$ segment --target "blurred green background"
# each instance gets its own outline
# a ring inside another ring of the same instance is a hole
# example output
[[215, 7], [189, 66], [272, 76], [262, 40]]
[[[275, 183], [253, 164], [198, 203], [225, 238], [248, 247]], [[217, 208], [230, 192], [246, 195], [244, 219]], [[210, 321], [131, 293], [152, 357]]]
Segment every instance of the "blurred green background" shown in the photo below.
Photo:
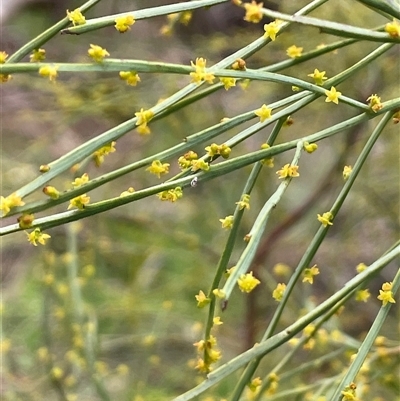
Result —
[[[51, 239], [45, 248], [33, 248], [21, 232], [2, 238], [2, 394], [5, 400], [102, 400], [87, 366], [87, 350], [83, 344], [91, 344], [95, 372], [113, 400], [168, 400], [195, 385], [201, 377], [192, 370], [196, 353], [192, 343], [201, 339], [206, 310], [196, 309], [195, 293], [208, 290], [227, 237], [218, 220], [233, 212], [251, 168], [245, 168], [186, 191], [179, 203], [162, 203], [154, 196], [68, 226], [50, 230]], [[36, 75], [14, 75], [13, 80], [1, 87], [2, 195], [9, 194], [38, 175], [38, 166], [56, 159], [81, 143], [132, 117], [142, 107], [146, 109], [189, 83], [189, 77], [140, 74], [141, 82], [137, 87], [129, 87], [115, 74], [62, 74], [55, 85]], [[224, 362], [258, 342], [276, 306], [270, 294], [277, 283], [287, 280], [273, 273], [273, 265], [285, 262], [293, 271], [318, 227], [316, 214], [328, 210], [341, 188], [343, 165], [352, 165], [379, 118], [375, 119], [321, 142], [317, 152], [300, 160], [300, 178], [294, 181], [273, 214], [252, 268], [263, 283], [249, 296], [236, 292], [222, 318], [224, 323], [217, 331]], [[315, 259], [321, 272], [313, 286], [300, 285], [282, 322], [289, 325], [303, 312], [327, 297], [354, 275], [357, 263], [372, 263], [397, 240], [399, 232], [399, 151], [398, 126], [390, 125], [383, 133]], [[129, 33], [121, 35], [112, 27], [80, 36], [57, 36], [44, 46], [49, 62], [88, 62], [87, 49], [91, 43], [105, 47], [113, 57], [188, 64], [197, 57], [205, 57], [209, 66], [261, 36], [263, 25], [243, 22], [244, 11], [229, 3], [206, 10], [195, 11], [190, 26], [177, 25], [170, 37], [159, 34], [167, 20], [164, 16], [137, 22]], [[134, 130], [116, 142], [117, 153], [110, 154], [98, 169], [91, 163], [87, 169], [90, 179], [181, 142], [183, 138], [232, 116], [289, 96], [291, 88], [265, 82], [220, 91], [151, 125], [152, 135], [142, 138]], [[64, 16], [66, 9], [73, 10], [81, 2], [65, 1], [22, 2], [9, 12], [4, 6], [0, 48], [10, 54]], [[393, 49], [338, 87], [347, 95], [363, 102], [374, 92], [384, 101], [399, 95], [398, 47]], [[391, 281], [397, 266], [392, 264], [370, 283], [371, 299], [365, 304], [351, 302], [330, 327], [360, 340], [373, 322], [380, 305], [376, 298], [383, 281]], [[313, 133], [356, 115], [357, 111], [344, 105], [326, 107], [321, 98], [293, 116], [294, 124], [283, 131], [279, 143]], [[287, 58], [285, 49], [294, 44], [308, 50], [339, 39], [298, 24], [246, 61], [249, 68], [259, 68]], [[302, 79], [316, 68], [327, 71], [328, 78], [346, 69], [379, 45], [362, 42], [281, 72]], [[311, 15], [363, 27], [375, 27], [388, 21], [354, 1], [330, 1]], [[261, 207], [278, 185], [275, 171], [292, 159], [292, 153], [276, 156], [274, 169], [264, 169], [252, 194], [250, 211], [245, 213], [239, 238], [248, 232]], [[90, 192], [92, 202], [118, 195], [129, 187], [142, 189], [159, 181], [142, 169]], [[76, 240], [78, 249], [77, 260], [83, 300], [84, 325], [76, 326], [76, 301], [69, 285], [70, 248]], [[119, 1], [102, 2], [87, 14], [88, 18], [170, 3], [161, 1]], [[288, 388], [340, 371], [348, 362], [344, 355], [337, 366], [329, 364], [310, 376], [304, 375], [281, 385]], [[257, 150], [269, 135], [269, 127], [234, 148], [234, 156]], [[289, 14], [301, 8], [307, 1], [270, 1], [265, 5]], [[398, 318], [394, 307], [381, 334], [393, 340], [398, 339]], [[209, 392], [210, 400], [227, 397], [237, 378], [233, 376]], [[382, 374], [381, 389], [375, 395], [384, 397], [399, 384]], [[70, 172], [49, 184], [65, 190], [73, 179]], [[232, 266], [245, 247], [239, 240], [231, 262]], [[306, 362], [314, 351], [303, 352], [293, 364]], [[400, 362], [397, 354], [383, 370], [389, 372]], [[221, 143], [245, 127], [239, 127], [216, 141]], [[275, 365], [270, 359], [263, 363], [260, 374]], [[173, 174], [179, 171], [177, 160], [168, 160]], [[273, 354], [277, 361], [286, 351], [284, 347]], [[43, 199], [43, 193], [32, 194], [29, 199]], [[328, 350], [339, 348], [341, 341], [330, 344]], [[205, 144], [193, 150], [203, 155]], [[64, 204], [52, 212], [66, 210]], [[61, 379], [54, 368], [62, 369]], [[352, 343], [344, 336], [342, 343]]]

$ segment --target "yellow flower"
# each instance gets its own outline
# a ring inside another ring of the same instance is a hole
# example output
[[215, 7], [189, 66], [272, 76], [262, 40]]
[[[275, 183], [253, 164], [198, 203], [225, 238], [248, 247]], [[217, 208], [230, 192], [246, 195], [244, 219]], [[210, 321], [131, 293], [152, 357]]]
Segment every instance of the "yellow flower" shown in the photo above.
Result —
[[83, 194], [70, 200], [70, 205], [68, 206], [68, 210], [73, 208], [77, 208], [78, 209], [83, 210], [88, 203], [89, 205], [90, 199], [90, 197], [85, 194]]
[[115, 147], [116, 143], [117, 142], [113, 141], [94, 152], [92, 157], [93, 157], [95, 164], [98, 168], [104, 161], [104, 157], [110, 153], [112, 153], [116, 151]]
[[75, 188], [77, 188], [83, 185], [89, 181], [89, 177], [87, 173], [84, 173], [81, 177], [77, 177], [72, 183], [72, 186]]
[[148, 127], [147, 123], [142, 123], [144, 124], [139, 125], [136, 130], [141, 135], [149, 135], [151, 132], [150, 128]]
[[0, 74], [0, 81], [1, 83], [5, 83], [12, 79], [12, 75], [10, 74]]
[[142, 81], [141, 80], [138, 74], [134, 71], [120, 71], [119, 74], [120, 78], [125, 81], [127, 85], [134, 86], [136, 86], [138, 82]]
[[34, 49], [31, 55], [30, 56], [30, 62], [40, 62], [44, 60], [45, 60], [46, 56], [45, 57], [46, 52], [45, 49], [38, 48], [40, 49]]
[[31, 227], [33, 223], [34, 219], [34, 214], [24, 214], [18, 218], [19, 227], [23, 229], [26, 229]]
[[256, 377], [248, 385], [251, 391], [254, 392], [262, 385], [262, 381], [260, 377]]
[[214, 79], [215, 79], [214, 75], [211, 73], [206, 71], [206, 60], [202, 58], [196, 58], [196, 62], [191, 61], [191, 65], [194, 69], [195, 67], [195, 72], [191, 72], [190, 75], [192, 78], [192, 83], [196, 83], [198, 84], [204, 81], [208, 82], [208, 83], [212, 84]]
[[376, 94], [372, 94], [367, 100], [369, 106], [375, 113], [380, 110], [381, 110], [383, 106], [381, 102], [381, 98]]
[[[262, 164], [266, 166], [271, 168], [274, 167], [274, 158], [272, 157], [270, 158], [266, 158], [262, 160], [261, 161]], [[266, 149], [270, 148], [270, 145], [267, 143], [265, 143], [261, 145], [261, 149]]]
[[328, 79], [325, 76], [325, 71], [320, 72], [318, 69], [315, 69], [313, 74], [306, 75], [314, 79], [316, 85], [323, 85], [323, 81]]
[[278, 20], [276, 20], [272, 22], [264, 25], [264, 32], [265, 30], [264, 36], [265, 38], [269, 38], [273, 41], [275, 41], [276, 37], [276, 34], [279, 32], [282, 21]]
[[231, 67], [235, 70], [240, 70], [245, 71], [246, 69], [246, 61], [240, 58], [233, 63]]
[[0, 54], [0, 64], [4, 64], [9, 55], [4, 51], [1, 51]]
[[211, 299], [206, 296], [204, 292], [200, 290], [198, 295], [195, 295], [195, 297], [197, 301], [197, 306], [198, 308], [202, 308], [211, 302]]
[[210, 157], [213, 157], [217, 155], [221, 155], [224, 159], [228, 158], [231, 152], [231, 148], [226, 145], [227, 144], [218, 145], [215, 143], [214, 143], [209, 146], [208, 145], [205, 149]]
[[301, 57], [303, 49], [303, 47], [297, 47], [296, 45], [292, 45], [286, 50], [286, 54], [291, 58], [294, 58]]
[[400, 35], [400, 26], [399, 22], [394, 19], [393, 18], [393, 22], [387, 23], [385, 26], [385, 32], [386, 32], [392, 37], [399, 37]]
[[258, 108], [254, 113], [259, 117], [260, 117], [260, 121], [262, 124], [265, 120], [270, 118], [272, 113], [272, 109], [268, 108], [264, 103], [259, 110]]
[[344, 180], [347, 180], [349, 177], [352, 171], [352, 167], [350, 166], [344, 166], [343, 173], [342, 172]]
[[259, 3], [257, 4], [254, 0], [250, 3], [246, 3], [243, 5], [246, 11], [245, 15], [244, 20], [248, 22], [256, 23], [260, 22], [263, 17], [262, 9], [263, 5], [263, 3]]
[[84, 17], [79, 8], [77, 8], [71, 12], [70, 13], [68, 9], [67, 12], [68, 19], [72, 22], [74, 26], [78, 25], [82, 25], [86, 23], [85, 17]]
[[319, 213], [317, 216], [318, 221], [320, 221], [324, 227], [327, 227], [329, 225], [333, 225], [333, 223], [331, 221], [333, 217], [332, 213], [330, 212], [326, 212], [321, 216]]
[[190, 151], [179, 157], [178, 162], [179, 165], [181, 169], [185, 169], [189, 168], [192, 164], [192, 161], [197, 159], [198, 157], [197, 153], [193, 152], [194, 151]]
[[243, 274], [241, 275], [237, 282], [238, 282], [239, 289], [243, 292], [250, 293], [256, 286], [260, 284], [260, 282], [257, 278], [253, 277], [253, 272], [249, 272], [251, 273]]
[[221, 83], [223, 83], [225, 90], [229, 90], [232, 87], [236, 86], [236, 79], [234, 78], [225, 77], [221, 77], [220, 80]]
[[198, 159], [196, 160], [192, 160], [191, 164], [192, 166], [192, 171], [194, 172], [200, 170], [204, 171], [208, 171], [210, 168], [209, 164], [202, 159]]
[[12, 208], [25, 205], [25, 203], [21, 200], [23, 199], [14, 193], [5, 198], [2, 196], [0, 196], [0, 211], [2, 211], [2, 215], [5, 216], [9, 213]]
[[361, 302], [367, 302], [371, 294], [370, 295], [369, 289], [365, 289], [363, 290], [359, 290], [357, 291], [355, 296], [355, 300]]
[[392, 287], [392, 283], [391, 282], [387, 282], [382, 285], [382, 290], [379, 290], [380, 293], [378, 297], [377, 298], [382, 301], [383, 306], [386, 306], [388, 302], [389, 303], [396, 303], [396, 302], [393, 297]]
[[299, 175], [298, 170], [299, 166], [295, 166], [288, 164], [284, 165], [282, 168], [275, 173], [279, 176], [279, 179], [281, 179], [289, 177], [298, 177]]
[[274, 290], [272, 294], [272, 297], [278, 302], [282, 300], [284, 293], [286, 289], [286, 284], [282, 283], [278, 283], [277, 287]]
[[308, 144], [310, 143], [306, 142], [304, 144], [304, 150], [308, 153], [312, 153], [317, 150], [318, 146], [318, 145], [314, 143]]
[[196, 364], [195, 369], [199, 370], [199, 372], [206, 373], [207, 373], [211, 370], [210, 369], [209, 365], [205, 363], [205, 362], [202, 358], [198, 358], [197, 362], [197, 366]]
[[96, 62], [102, 62], [105, 57], [110, 56], [106, 49], [104, 49], [101, 47], [97, 45], [90, 44], [90, 48], [88, 51], [89, 56]]
[[317, 265], [315, 265], [310, 268], [306, 268], [304, 271], [303, 276], [303, 282], [308, 282], [311, 284], [313, 284], [314, 276], [318, 275], [320, 273], [318, 268]]
[[239, 202], [234, 203], [237, 205], [238, 205], [240, 210], [246, 209], [249, 210], [250, 208], [250, 195], [248, 194], [244, 194]]
[[132, 15], [129, 15], [125, 16], [117, 17], [115, 20], [115, 28], [121, 33], [127, 32], [127, 31], [131, 29], [130, 26], [132, 26], [135, 22], [135, 20], [133, 16]]
[[30, 233], [26, 233], [28, 238], [28, 241], [35, 246], [37, 246], [37, 242], [42, 245], [45, 245], [47, 240], [50, 238], [51, 238], [51, 236], [47, 234], [41, 232], [40, 228], [36, 228]]
[[169, 168], [170, 164], [168, 163], [161, 163], [161, 161], [159, 160], [154, 160], [151, 165], [146, 170], [153, 174], [157, 175], [158, 178], [160, 178], [161, 174], [166, 174], [169, 172]]
[[218, 288], [217, 288], [212, 291], [215, 296], [216, 297], [220, 299], [225, 299], [226, 297], [226, 295], [224, 291]]
[[135, 192], [135, 191], [133, 187], [129, 187], [128, 190], [124, 191], [120, 194], [120, 198], [121, 197], [127, 196]]
[[58, 73], [57, 72], [58, 67], [56, 67], [47, 65], [42, 67], [41, 66], [38, 71], [40, 75], [41, 75], [44, 77], [48, 77], [50, 81], [55, 81], [57, 77]]
[[224, 323], [222, 322], [220, 317], [218, 316], [217, 316], [213, 318], [213, 325], [217, 325], [215, 326], [221, 325]]
[[359, 273], [363, 272], [367, 267], [366, 264], [362, 263], [359, 263], [356, 267], [356, 271]]
[[273, 270], [274, 274], [278, 276], [287, 277], [290, 275], [291, 271], [290, 267], [286, 264], [282, 263], [277, 263], [273, 268]]
[[343, 396], [342, 401], [357, 401], [356, 392], [356, 385], [353, 383], [349, 384], [351, 385], [345, 387], [345, 388], [341, 393]]
[[137, 120], [136, 125], [140, 126], [138, 125], [146, 124], [154, 117], [154, 113], [151, 109], [145, 110], [142, 108], [141, 107], [140, 111], [135, 113], [135, 115], [137, 118]]
[[332, 86], [330, 90], [326, 90], [324, 94], [328, 97], [325, 99], [325, 102], [332, 102], [336, 104], [338, 104], [339, 100], [338, 100], [342, 93], [336, 90], [336, 88]]
[[183, 197], [183, 193], [181, 187], [176, 187], [176, 188], [164, 191], [158, 194], [157, 193], [158, 198], [162, 201], [166, 201], [175, 202], [179, 199]]
[[219, 219], [219, 220], [222, 224], [222, 228], [231, 229], [233, 225], [234, 217], [233, 215], [229, 215], [223, 219]]

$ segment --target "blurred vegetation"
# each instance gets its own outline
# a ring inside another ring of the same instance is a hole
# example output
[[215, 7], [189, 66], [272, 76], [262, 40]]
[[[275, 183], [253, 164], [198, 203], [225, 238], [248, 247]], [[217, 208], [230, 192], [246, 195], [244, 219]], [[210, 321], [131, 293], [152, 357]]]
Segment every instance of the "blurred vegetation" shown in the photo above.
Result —
[[[2, 395], [4, 400], [168, 400], [196, 385], [200, 380], [193, 370], [196, 353], [192, 344], [202, 336], [207, 311], [196, 308], [195, 294], [210, 287], [227, 236], [217, 220], [232, 213], [251, 169], [245, 168], [185, 191], [184, 198], [175, 204], [162, 203], [154, 196], [78, 222], [50, 230], [51, 239], [44, 249], [33, 248], [21, 232], [2, 238]], [[189, 83], [188, 76], [143, 74], [137, 88], [128, 87], [115, 73], [61, 74], [55, 85], [33, 74], [20, 74], [0, 88], [2, 131], [2, 194], [7, 194], [36, 177], [39, 166], [57, 158], [96, 135], [132, 117], [142, 107], [146, 109]], [[343, 165], [352, 165], [376, 123], [375, 118], [322, 142], [316, 154], [302, 159], [300, 179], [292, 184], [272, 215], [251, 269], [263, 283], [251, 294], [236, 293], [221, 316], [224, 323], [217, 331], [224, 363], [258, 342], [277, 302], [270, 296], [277, 283], [286, 280], [272, 268], [281, 262], [294, 269], [317, 228], [316, 214], [328, 209], [338, 194]], [[294, 293], [279, 328], [292, 323], [302, 313], [313, 308], [356, 274], [355, 265], [372, 263], [399, 238], [398, 126], [389, 125], [373, 150], [335, 222], [314, 259], [321, 271], [313, 286], [299, 286]], [[138, 22], [127, 35], [121, 35], [112, 27], [82, 35], [58, 35], [45, 46], [49, 61], [86, 62], [89, 43], [97, 43], [116, 57], [188, 64], [197, 57], [205, 57], [210, 65], [259, 37], [266, 19], [257, 24], [243, 22], [244, 11], [230, 3], [193, 12], [193, 20], [187, 27], [178, 25], [170, 37], [159, 34], [167, 20], [164, 16]], [[85, 170], [92, 178], [182, 142], [183, 138], [229, 117], [291, 95], [289, 87], [269, 82], [252, 82], [246, 90], [239, 86], [217, 92], [152, 124], [152, 136], [142, 137], [133, 132], [118, 139], [115, 152], [98, 168], [90, 163]], [[288, 364], [291, 368], [338, 349], [344, 351], [315, 370], [280, 380], [281, 392], [340, 373], [372, 324], [381, 304], [375, 299], [383, 282], [392, 280], [397, 268], [393, 262], [370, 284], [371, 298], [365, 305], [350, 300], [342, 314], [325, 325], [327, 332], [337, 334], [336, 341], [330, 336], [324, 348], [300, 351]], [[374, 92], [386, 100], [398, 96], [399, 54], [397, 45], [340, 87], [346, 95], [363, 102]], [[64, 16], [58, 8], [74, 9], [80, 2], [68, 1], [54, 7], [30, 4], [13, 15], [3, 24], [1, 50], [12, 52]], [[338, 39], [308, 26], [297, 25], [245, 61], [248, 67], [259, 68], [287, 58], [286, 49], [294, 44], [308, 50]], [[295, 113], [293, 125], [284, 129], [280, 142], [311, 134], [355, 115], [355, 111], [342, 103], [322, 113], [322, 99]], [[323, 56], [286, 69], [281, 73], [303, 79], [317, 67], [330, 77], [346, 69], [376, 48], [376, 43], [362, 41]], [[355, 1], [327, 2], [311, 16], [364, 27], [377, 27], [388, 20]], [[275, 169], [264, 169], [251, 195], [251, 208], [244, 216], [238, 237], [242, 238], [249, 231], [258, 212], [277, 185], [276, 168], [290, 162], [293, 151], [275, 157]], [[376, 358], [368, 400], [391, 400], [398, 391], [399, 352], [388, 358]], [[90, 192], [92, 202], [117, 195], [128, 188], [142, 189], [159, 181], [143, 170], [122, 177]], [[168, 3], [160, 1], [125, 1], [100, 2], [88, 15], [93, 17]], [[240, 375], [234, 374], [199, 399], [206, 401], [228, 398]], [[394, 348], [399, 337], [398, 316], [394, 307], [380, 334], [387, 337], [385, 346]], [[235, 156], [257, 150], [270, 134], [269, 126], [236, 147]], [[259, 367], [260, 375], [270, 370], [291, 348], [286, 345], [275, 350]], [[291, 15], [308, 1], [272, 1], [267, 5]], [[74, 178], [69, 171], [49, 184], [64, 190]], [[73, 268], [77, 269], [81, 294], [74, 293]], [[232, 266], [245, 247], [239, 242], [231, 258]], [[244, 128], [239, 127], [218, 138], [219, 144]], [[170, 161], [172, 176], [180, 171], [176, 161]], [[220, 14], [235, 14], [228, 26]], [[29, 200], [41, 199], [41, 194], [31, 194]], [[307, 400], [304, 395], [284, 399]], [[92, 368], [87, 361], [95, 354]], [[65, 211], [64, 204], [53, 211]], [[201, 154], [205, 145], [194, 149]], [[12, 216], [4, 223], [15, 223]]]

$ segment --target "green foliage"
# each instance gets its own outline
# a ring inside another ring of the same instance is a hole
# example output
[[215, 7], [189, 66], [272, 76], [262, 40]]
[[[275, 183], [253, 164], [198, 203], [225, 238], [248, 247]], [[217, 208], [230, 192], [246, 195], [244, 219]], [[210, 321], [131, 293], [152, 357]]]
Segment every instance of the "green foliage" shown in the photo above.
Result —
[[[400, 275], [394, 261], [400, 256], [398, 213], [398, 138], [394, 135], [400, 112], [396, 47], [400, 42], [399, 14], [391, 2], [366, 1], [338, 2], [317, 1], [279, 2], [279, 13], [259, 3], [222, 0], [200, 0], [161, 5], [156, 2], [120, 2], [125, 11], [112, 11], [98, 0], [90, 0], [10, 55], [0, 51], [3, 109], [3, 171], [1, 208], [4, 224], [0, 231], [3, 237], [2, 368], [8, 383], [4, 394], [8, 400], [171, 400], [264, 400], [297, 399], [320, 401], [391, 399], [399, 390], [394, 371], [399, 367], [397, 324], [393, 311]], [[21, 40], [36, 32], [22, 16]], [[215, 21], [207, 35], [195, 34], [204, 21]], [[239, 10], [241, 23], [227, 29], [225, 22]]]

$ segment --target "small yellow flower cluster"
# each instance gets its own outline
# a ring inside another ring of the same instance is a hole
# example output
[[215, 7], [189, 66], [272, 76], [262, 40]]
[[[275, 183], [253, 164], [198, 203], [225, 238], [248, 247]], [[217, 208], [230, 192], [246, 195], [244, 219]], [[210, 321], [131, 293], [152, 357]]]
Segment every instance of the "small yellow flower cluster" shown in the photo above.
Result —
[[246, 209], [249, 210], [250, 208], [250, 195], [248, 194], [243, 194], [243, 195], [240, 201], [235, 203], [237, 205], [238, 205], [240, 210]]
[[369, 106], [375, 113], [382, 109], [383, 106], [381, 102], [381, 98], [376, 94], [372, 94], [366, 101], [370, 103], [368, 103]]
[[278, 170], [276, 173], [279, 177], [279, 179], [282, 179], [290, 177], [298, 177], [299, 175], [298, 170], [299, 166], [289, 165], [291, 164], [287, 164], [283, 166], [282, 169]]
[[1, 51], [0, 54], [0, 64], [4, 64], [5, 63], [7, 58], [8, 58], [8, 54], [4, 51]]
[[356, 390], [357, 387], [355, 383], [351, 383], [350, 385], [346, 386], [344, 390], [340, 393], [343, 395], [342, 401], [357, 401]]
[[71, 11], [67, 10], [67, 15], [68, 19], [72, 22], [74, 26], [79, 25], [83, 25], [86, 23], [86, 19], [85, 18], [81, 12], [79, 8], [76, 9], [70, 12]]
[[48, 77], [50, 81], [55, 81], [58, 75], [58, 67], [47, 65], [40, 68], [39, 68], [38, 72], [41, 76], [46, 77]]
[[318, 268], [317, 265], [315, 265], [310, 268], [306, 268], [304, 271], [303, 276], [303, 282], [308, 282], [313, 285], [314, 277], [320, 273]]
[[124, 33], [131, 29], [130, 26], [132, 26], [135, 22], [135, 20], [133, 16], [132, 15], [129, 15], [125, 16], [117, 17], [115, 20], [115, 27], [120, 33]]
[[235, 70], [239, 70], [244, 71], [246, 70], [246, 63], [244, 59], [239, 58], [232, 64], [231, 68]]
[[89, 205], [90, 200], [90, 197], [85, 194], [82, 194], [70, 200], [70, 203], [68, 207], [68, 210], [74, 208], [76, 208], [80, 210], [83, 210], [88, 203]]
[[326, 212], [321, 216], [319, 213], [317, 216], [318, 221], [320, 221], [324, 227], [328, 227], [326, 226], [331, 225], [332, 227], [333, 223], [331, 221], [333, 217], [332, 213], [330, 212]]
[[20, 228], [25, 229], [29, 228], [32, 226], [34, 219], [34, 215], [32, 214], [24, 214], [17, 219]]
[[182, 187], [176, 187], [176, 188], [164, 191], [158, 194], [157, 193], [158, 198], [162, 201], [166, 201], [175, 202], [183, 196], [183, 192], [181, 188]]
[[10, 211], [11, 209], [15, 207], [22, 206], [25, 204], [20, 196], [18, 196], [14, 193], [6, 197], [0, 196], [0, 211], [2, 212], [2, 216], [6, 216]]
[[367, 265], [364, 263], [359, 263], [356, 267], [357, 274], [358, 273], [360, 273], [366, 270], [367, 269]]
[[263, 17], [262, 9], [263, 5], [263, 3], [262, 2], [257, 4], [256, 1], [252, 0], [252, 2], [250, 3], [246, 3], [242, 6], [245, 8], [246, 13], [244, 19], [245, 21], [253, 23], [257, 23], [261, 21]]
[[89, 181], [89, 177], [87, 173], [84, 173], [81, 177], [77, 177], [72, 183], [73, 188], [77, 188], [85, 184]]
[[324, 94], [328, 97], [325, 99], [325, 102], [332, 102], [336, 104], [340, 103], [339, 102], [339, 98], [342, 94], [341, 92], [337, 91], [335, 87], [332, 86], [330, 90], [326, 90]]
[[95, 164], [98, 168], [104, 161], [104, 157], [107, 155], [116, 151], [115, 147], [116, 143], [117, 142], [113, 141], [94, 152], [92, 157], [93, 157]]
[[41, 232], [40, 228], [36, 228], [30, 233], [26, 233], [28, 238], [28, 241], [35, 246], [37, 246], [37, 242], [42, 245], [45, 245], [47, 240], [50, 238], [51, 238], [51, 236], [47, 234]]
[[43, 189], [43, 193], [48, 196], [52, 199], [58, 199], [60, 195], [60, 193], [55, 187], [51, 186], [45, 186]]
[[106, 49], [104, 49], [101, 47], [97, 45], [90, 44], [90, 48], [88, 51], [88, 55], [96, 62], [102, 62], [105, 57], [110, 56]]
[[134, 71], [120, 71], [119, 74], [120, 78], [125, 81], [127, 85], [134, 86], [136, 86], [138, 82], [142, 81], [141, 80], [138, 74]]
[[30, 62], [40, 62], [44, 61], [46, 57], [46, 53], [45, 49], [38, 48], [40, 49], [34, 49], [31, 55], [30, 56]]
[[130, 195], [135, 192], [135, 191], [133, 187], [129, 187], [128, 190], [124, 191], [120, 194], [120, 197], [122, 197]]
[[222, 224], [222, 228], [229, 229], [231, 229], [233, 225], [234, 220], [234, 216], [233, 215], [229, 215], [222, 219], [219, 219], [219, 220]]
[[208, 171], [210, 168], [209, 164], [202, 159], [196, 159], [198, 160], [194, 160], [191, 162], [192, 166], [192, 171], [195, 172], [199, 170], [206, 171]]
[[286, 284], [282, 283], [278, 283], [277, 287], [273, 290], [272, 296], [276, 301], [280, 302], [282, 299], [284, 295], [286, 288]]
[[237, 281], [240, 291], [243, 292], [250, 293], [254, 288], [260, 284], [260, 280], [259, 280], [253, 276], [253, 272], [251, 272], [246, 274], [242, 274], [238, 280]]
[[352, 167], [350, 166], [344, 166], [343, 173], [342, 172], [343, 176], [343, 179], [346, 181], [349, 177], [352, 171]]
[[258, 108], [254, 113], [259, 117], [260, 117], [260, 121], [262, 124], [265, 120], [270, 118], [272, 113], [272, 109], [268, 108], [264, 103], [259, 110]]
[[277, 33], [279, 32], [281, 25], [283, 21], [277, 19], [277, 20], [274, 21], [268, 24], [266, 24], [264, 25], [264, 29], [265, 33], [264, 34], [264, 38], [269, 38], [273, 41], [275, 41]]
[[169, 36], [172, 34], [174, 26], [177, 22], [181, 23], [183, 25], [188, 26], [192, 18], [193, 14], [191, 10], [187, 10], [179, 13], [174, 13], [167, 15], [167, 17], [168, 23], [162, 26], [160, 30], [160, 33], [165, 36]]
[[378, 291], [380, 293], [378, 297], [377, 298], [382, 301], [383, 306], [385, 306], [389, 303], [396, 303], [395, 299], [393, 297], [392, 286], [392, 282], [386, 282], [382, 285], [382, 289]]
[[311, 144], [307, 142], [305, 142], [303, 148], [304, 146], [304, 150], [308, 153], [312, 153], [318, 149], [318, 145], [314, 143], [311, 143]]
[[367, 302], [371, 294], [370, 295], [369, 289], [365, 289], [363, 290], [359, 290], [357, 291], [355, 296], [355, 300], [359, 302]]
[[218, 288], [217, 288], [212, 291], [212, 292], [215, 296], [216, 297], [220, 299], [225, 299], [226, 297], [226, 293], [222, 290]]
[[306, 75], [314, 79], [315, 84], [320, 86], [323, 85], [324, 81], [328, 79], [329, 78], [325, 77], [326, 72], [325, 71], [321, 71], [321, 73], [317, 68], [316, 70], [315, 68], [314, 73]]
[[[270, 158], [266, 158], [262, 160], [261, 161], [262, 164], [266, 166], [271, 168], [274, 167], [274, 158], [272, 157]], [[261, 149], [266, 149], [270, 148], [270, 145], [267, 143], [265, 143], [261, 145]]]
[[271, 395], [275, 394], [278, 388], [279, 376], [274, 372], [270, 374], [269, 373], [268, 379], [270, 382], [270, 384], [267, 390], [267, 395]]
[[277, 276], [285, 277], [289, 277], [291, 272], [291, 268], [286, 264], [282, 263], [277, 263], [273, 268], [273, 273]]
[[227, 144], [218, 145], [214, 143], [209, 146], [208, 145], [205, 149], [210, 157], [213, 157], [217, 155], [221, 155], [224, 159], [228, 159], [231, 152], [231, 148], [226, 145]]
[[182, 170], [186, 169], [192, 166], [192, 163], [193, 161], [198, 159], [198, 154], [192, 151], [190, 151], [179, 157], [178, 162], [179, 165]]
[[307, 342], [304, 344], [303, 348], [306, 349], [310, 350], [314, 348], [316, 342], [314, 338], [311, 338], [314, 336], [315, 332], [315, 326], [314, 324], [310, 324], [304, 328], [303, 333], [304, 337], [308, 338]]
[[249, 389], [253, 392], [256, 392], [258, 388], [262, 385], [262, 381], [260, 377], [255, 377], [248, 385]]
[[221, 357], [221, 352], [217, 348], [217, 342], [216, 338], [211, 334], [207, 340], [201, 340], [193, 344], [196, 348], [198, 353], [203, 353], [203, 358], [199, 357], [197, 361], [196, 369], [203, 373], [209, 373], [212, 369], [211, 365], [217, 362]]
[[386, 32], [392, 37], [399, 37], [400, 35], [400, 23], [394, 19], [393, 18], [393, 22], [387, 23], [385, 26], [385, 32]]
[[[12, 77], [12, 75], [10, 74], [0, 74], [0, 82], [4, 83], [9, 81]], [[7, 58], [8, 58], [8, 54], [4, 51], [0, 51], [0, 64], [4, 64], [5, 63]]]
[[191, 61], [191, 65], [194, 69], [195, 67], [195, 72], [191, 72], [190, 75], [192, 78], [192, 83], [200, 84], [202, 81], [206, 81], [210, 84], [212, 84], [215, 77], [212, 73], [206, 71], [206, 59], [200, 58], [196, 58], [196, 62]]
[[229, 90], [232, 87], [236, 86], [236, 78], [225, 77], [221, 77], [220, 80], [220, 81], [224, 86], [225, 90]]
[[148, 122], [154, 117], [154, 113], [151, 109], [145, 110], [142, 107], [140, 111], [135, 113], [135, 115], [137, 119], [136, 125], [138, 126], [137, 130], [139, 134], [143, 135], [147, 135], [151, 132], [149, 127], [148, 126]]
[[161, 161], [159, 160], [154, 160], [151, 165], [146, 170], [153, 174], [155, 174], [159, 179], [162, 173], [163, 174], [168, 174], [169, 172], [169, 168], [170, 164], [168, 163], [161, 163]]
[[202, 290], [200, 290], [198, 295], [195, 295], [195, 297], [197, 301], [197, 306], [198, 308], [202, 308], [209, 304], [211, 301], [212, 300], [208, 297], [206, 295]]
[[303, 47], [298, 47], [295, 45], [291, 45], [286, 51], [286, 53], [289, 57], [294, 59], [295, 58], [301, 57], [303, 49]]

